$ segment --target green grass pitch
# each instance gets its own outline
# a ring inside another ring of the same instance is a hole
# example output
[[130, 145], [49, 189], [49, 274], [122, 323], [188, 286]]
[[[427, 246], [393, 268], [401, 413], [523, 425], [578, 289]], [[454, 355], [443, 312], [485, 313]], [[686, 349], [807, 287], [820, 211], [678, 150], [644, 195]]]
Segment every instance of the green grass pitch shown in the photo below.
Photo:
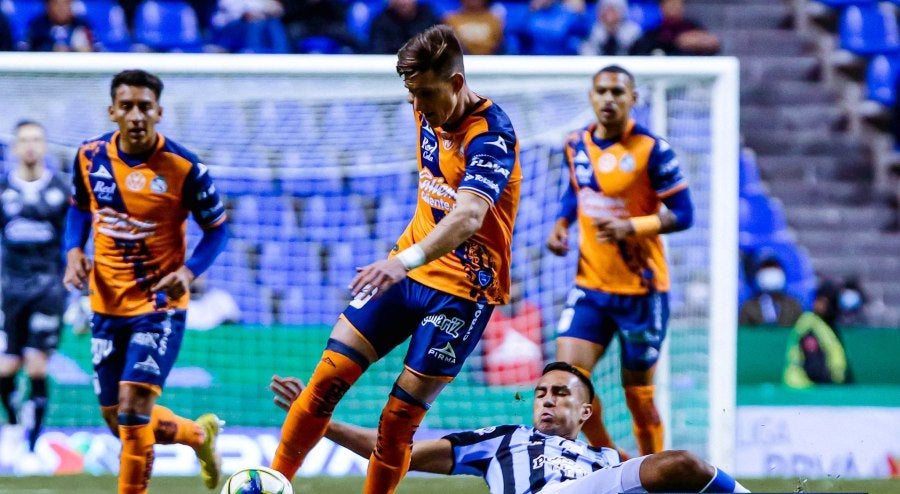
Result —
[[[847, 479], [828, 479], [801, 481], [797, 479], [741, 479], [742, 483], [753, 492], [845, 492], [880, 494], [900, 494], [900, 479], [851, 480]], [[112, 493], [116, 492], [116, 479], [111, 476], [94, 477], [82, 475], [59, 477], [0, 477], [0, 494], [91, 494]], [[451, 494], [487, 494], [488, 490], [480, 478], [463, 476], [457, 477], [417, 476], [404, 479], [397, 494], [432, 494], [436, 493]], [[328, 477], [299, 478], [294, 482], [295, 494], [327, 493], [332, 494], [357, 494], [362, 492], [363, 481], [361, 477], [332, 478]], [[151, 483], [150, 494], [211, 494], [200, 483], [199, 478], [157, 477]]]

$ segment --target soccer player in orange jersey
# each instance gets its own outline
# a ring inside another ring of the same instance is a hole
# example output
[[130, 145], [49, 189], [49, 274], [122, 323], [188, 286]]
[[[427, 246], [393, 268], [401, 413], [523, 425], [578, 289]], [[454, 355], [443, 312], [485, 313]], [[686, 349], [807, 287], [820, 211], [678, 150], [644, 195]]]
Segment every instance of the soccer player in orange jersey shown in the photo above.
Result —
[[[154, 444], [178, 443], [192, 446], [198, 455], [204, 482], [210, 490], [218, 484], [219, 462], [214, 443], [221, 423], [214, 414], [205, 414], [195, 421], [176, 416], [172, 411], [155, 403], [178, 354], [183, 337], [191, 281], [208, 268], [227, 243], [225, 209], [205, 166], [194, 154], [155, 131], [164, 111], [158, 102], [164, 85], [156, 76], [140, 70], [127, 70], [116, 75], [111, 82], [110, 120], [118, 124], [118, 130], [89, 140], [80, 146], [73, 167], [74, 195], [67, 219], [65, 245], [67, 264], [63, 282], [70, 288], [81, 289], [88, 281], [93, 317], [91, 324], [95, 385], [105, 422], [122, 441], [118, 493], [123, 494], [146, 493], [152, 468]], [[203, 237], [186, 262], [185, 221], [190, 213], [203, 229]], [[92, 262], [85, 256], [83, 248], [93, 228], [94, 257]]]
[[413, 37], [398, 51], [397, 71], [405, 83], [417, 122], [418, 202], [414, 216], [387, 259], [361, 267], [349, 287], [355, 297], [336, 322], [321, 360], [302, 395], [294, 403], [286, 418], [272, 467], [292, 479], [306, 455], [324, 434], [335, 406], [368, 366], [411, 337], [404, 367], [394, 385], [380, 418], [378, 440], [371, 455], [364, 493], [392, 493], [408, 469], [413, 435], [437, 395], [456, 375], [478, 341], [495, 305], [508, 302], [512, 232], [518, 204], [521, 176], [516, 135], [506, 114], [494, 102], [477, 94], [467, 86], [461, 46], [449, 26], [435, 26]]
[[[568, 253], [568, 227], [577, 221], [580, 232], [579, 258], [575, 287], [570, 293], [558, 327], [557, 358], [576, 366], [588, 375], [607, 349], [613, 335], [619, 339], [621, 350], [622, 382], [639, 450], [642, 455], [658, 452], [663, 449], [663, 426], [654, 403], [654, 372], [661, 345], [665, 337], [668, 309], [669, 276], [660, 234], [687, 229], [692, 223], [693, 207], [688, 188], [677, 159], [669, 144], [635, 123], [629, 113], [637, 98], [632, 74], [618, 66], [606, 66], [594, 75], [589, 98], [597, 119], [595, 123], [568, 136], [565, 145], [565, 161], [569, 171], [569, 185], [561, 200], [560, 214], [547, 242], [548, 249], [558, 256]], [[584, 431], [592, 446], [614, 446], [601, 419], [599, 400], [594, 399], [594, 413], [585, 425]]]

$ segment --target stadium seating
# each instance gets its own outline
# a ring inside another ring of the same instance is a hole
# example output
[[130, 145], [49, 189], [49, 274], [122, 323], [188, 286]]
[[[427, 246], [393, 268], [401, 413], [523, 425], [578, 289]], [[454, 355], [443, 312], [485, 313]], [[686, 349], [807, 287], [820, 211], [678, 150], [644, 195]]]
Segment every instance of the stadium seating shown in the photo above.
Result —
[[95, 40], [99, 50], [108, 51], [129, 51], [132, 40], [127, 28], [124, 11], [114, 0], [81, 0], [84, 10], [83, 14], [93, 29]]
[[787, 238], [787, 224], [784, 212], [778, 200], [770, 198], [762, 193], [740, 197], [740, 232], [739, 243], [742, 249], [754, 249], [761, 245], [768, 244], [774, 240], [783, 241]]
[[660, 23], [662, 19], [662, 14], [658, 2], [651, 0], [630, 1], [628, 14], [629, 18], [639, 24], [644, 32], [656, 28]]
[[739, 160], [739, 187], [741, 197], [757, 195], [765, 193], [765, 187], [760, 176], [755, 154], [751, 149], [746, 147], [741, 149]]
[[894, 105], [897, 95], [897, 91], [898, 77], [900, 77], [900, 57], [896, 54], [884, 55], [886, 54], [880, 54], [875, 56], [869, 61], [866, 72], [866, 76], [867, 98], [889, 107]]
[[34, 18], [40, 15], [45, 11], [43, 2], [39, 0], [4, 0], [0, 3], [0, 7], [6, 15], [10, 23], [14, 39], [20, 48], [26, 40], [28, 24]]
[[142, 44], [155, 51], [168, 52], [196, 52], [201, 50], [201, 39], [196, 14], [189, 4], [180, 0], [146, 0], [139, 6], [135, 21], [135, 41]]
[[867, 56], [882, 53], [891, 53], [900, 50], [900, 34], [898, 34], [898, 25], [893, 6], [886, 4], [866, 4], [862, 5], [850, 5], [841, 12], [839, 23], [840, 47], [858, 55]]

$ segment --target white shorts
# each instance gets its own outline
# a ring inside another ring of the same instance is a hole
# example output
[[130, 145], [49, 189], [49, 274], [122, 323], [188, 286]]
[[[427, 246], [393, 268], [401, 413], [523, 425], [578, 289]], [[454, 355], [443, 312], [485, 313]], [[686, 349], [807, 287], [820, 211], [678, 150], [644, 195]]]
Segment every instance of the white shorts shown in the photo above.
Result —
[[540, 491], [540, 494], [603, 494], [632, 493], [647, 493], [640, 482], [640, 466], [646, 456], [634, 458], [609, 468], [600, 469], [580, 478], [549, 485]]

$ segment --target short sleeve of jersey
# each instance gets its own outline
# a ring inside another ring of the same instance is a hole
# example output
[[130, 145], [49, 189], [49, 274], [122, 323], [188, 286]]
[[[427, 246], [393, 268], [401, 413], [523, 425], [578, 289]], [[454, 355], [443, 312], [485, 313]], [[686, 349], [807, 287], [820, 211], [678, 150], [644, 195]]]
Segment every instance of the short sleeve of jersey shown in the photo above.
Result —
[[83, 151], [79, 150], [74, 159], [72, 170], [72, 183], [73, 187], [72, 194], [74, 204], [78, 209], [87, 210], [90, 208], [90, 197], [85, 185], [82, 167], [81, 168], [80, 157]]
[[477, 136], [471, 140], [466, 148], [466, 163], [465, 174], [458, 188], [459, 191], [466, 190], [477, 194], [485, 198], [492, 205], [498, 200], [508, 181], [515, 164], [515, 138], [507, 134], [495, 133], [488, 133]]
[[451, 434], [443, 437], [451, 442], [454, 455], [454, 465], [450, 475], [469, 475], [484, 476], [490, 463], [496, 455], [498, 450], [505, 439], [519, 427], [514, 425], [503, 425], [505, 426], [488, 427], [472, 431], [468, 431]]
[[225, 219], [225, 210], [223, 202], [210, 176], [207, 166], [199, 162], [194, 162], [184, 184], [182, 201], [185, 208], [191, 211], [198, 224], [203, 228], [215, 227]]
[[653, 188], [659, 196], [664, 197], [684, 187], [687, 182], [681, 170], [680, 163], [671, 146], [668, 142], [662, 139], [657, 139], [648, 161], [648, 172], [651, 184]]

